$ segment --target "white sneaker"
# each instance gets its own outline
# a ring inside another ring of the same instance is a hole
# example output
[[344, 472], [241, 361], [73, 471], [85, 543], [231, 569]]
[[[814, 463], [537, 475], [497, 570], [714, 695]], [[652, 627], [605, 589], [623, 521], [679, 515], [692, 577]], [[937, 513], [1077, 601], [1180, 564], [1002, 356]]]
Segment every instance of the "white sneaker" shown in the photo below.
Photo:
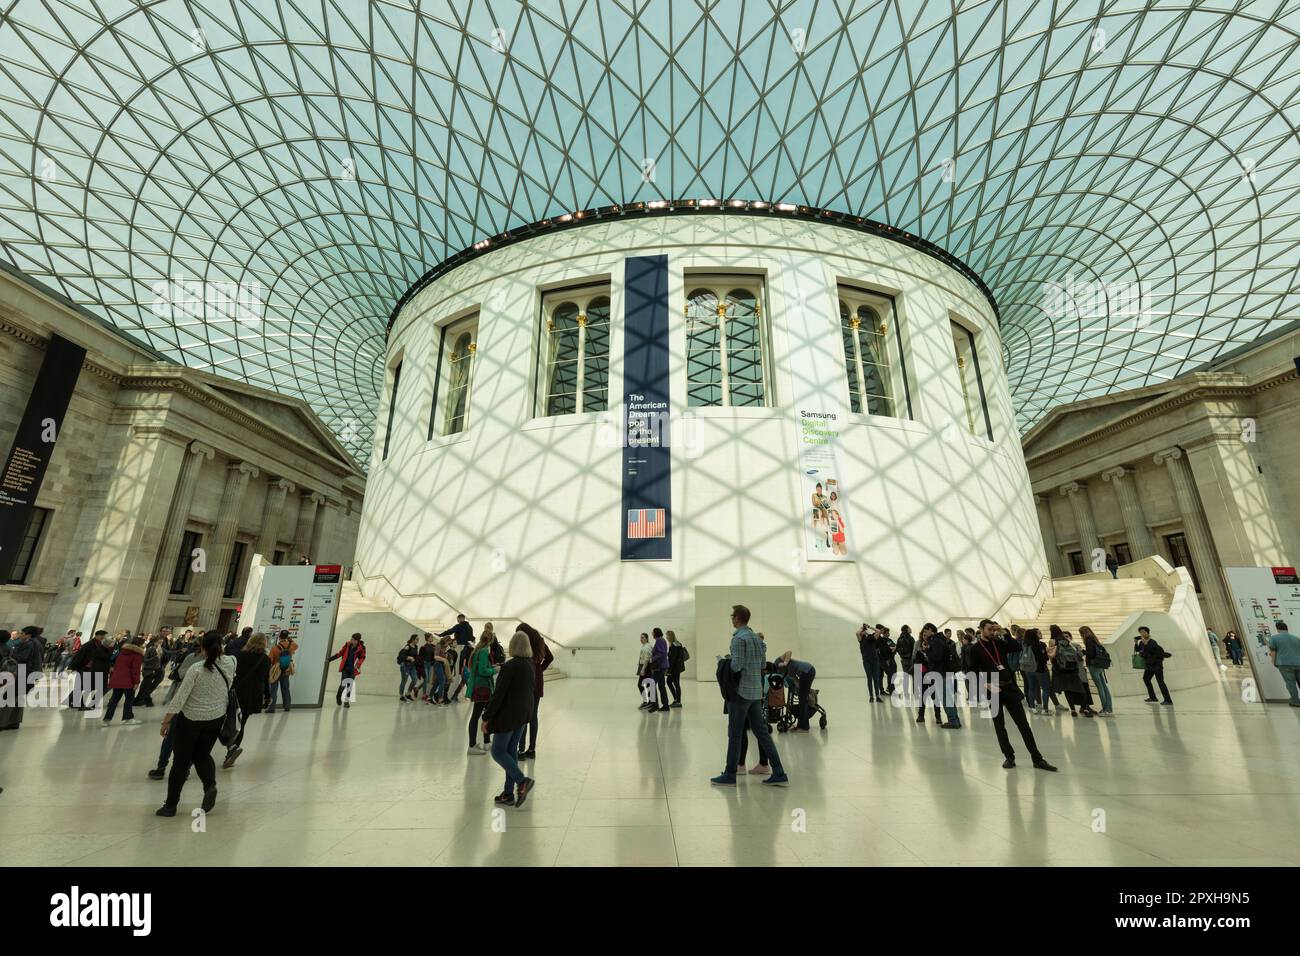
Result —
[[123, 725], [139, 725], [143, 723], [142, 721], [138, 719], [133, 718], [123, 721]]
[[469, 755], [482, 755], [486, 752], [477, 744], [469, 747], [467, 751]]

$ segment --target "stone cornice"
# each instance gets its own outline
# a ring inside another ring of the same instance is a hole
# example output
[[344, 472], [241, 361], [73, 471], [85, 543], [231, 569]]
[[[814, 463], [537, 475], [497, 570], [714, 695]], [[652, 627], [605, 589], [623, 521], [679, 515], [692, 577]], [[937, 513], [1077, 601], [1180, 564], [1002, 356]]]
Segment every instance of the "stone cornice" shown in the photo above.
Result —
[[[1196, 373], [1184, 389], [1153, 404], [1144, 406], [1111, 422], [1047, 448], [1034, 451], [1026, 460], [1031, 463], [1047, 456], [1055, 456], [1082, 448], [1120, 433], [1141, 423], [1155, 419], [1174, 409], [1199, 401], [1216, 398], [1249, 398], [1300, 378], [1300, 373], [1293, 369], [1253, 383], [1248, 382], [1243, 376], [1211, 373]], [[1231, 383], [1225, 379], [1238, 380]]]

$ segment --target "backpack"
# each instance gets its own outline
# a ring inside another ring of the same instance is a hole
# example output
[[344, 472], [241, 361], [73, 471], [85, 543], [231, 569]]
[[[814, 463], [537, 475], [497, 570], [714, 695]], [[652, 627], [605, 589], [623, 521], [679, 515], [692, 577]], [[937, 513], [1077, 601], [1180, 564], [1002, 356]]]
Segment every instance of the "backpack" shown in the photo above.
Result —
[[1072, 644], [1063, 641], [1057, 645], [1056, 658], [1057, 666], [1067, 671], [1077, 670], [1080, 658], [1078, 648]]
[[238, 735], [239, 729], [239, 706], [237, 697], [233, 686], [220, 667], [215, 667], [227, 686], [227, 706], [224, 718], [218, 732], [218, 738], [223, 745], [230, 745]]
[[1109, 669], [1111, 665], [1111, 659], [1105, 648], [1098, 643], [1094, 653], [1094, 666], [1103, 669]]
[[1018, 665], [1018, 671], [1023, 674], [1029, 674], [1036, 673], [1037, 669], [1037, 659], [1031, 647], [1026, 645], [1019, 658]]

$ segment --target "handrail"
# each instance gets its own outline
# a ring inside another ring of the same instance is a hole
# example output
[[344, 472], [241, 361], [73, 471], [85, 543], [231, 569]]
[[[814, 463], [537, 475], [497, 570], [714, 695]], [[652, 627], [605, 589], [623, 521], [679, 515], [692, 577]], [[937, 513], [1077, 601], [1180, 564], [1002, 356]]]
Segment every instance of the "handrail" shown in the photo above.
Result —
[[[455, 606], [436, 592], [423, 592], [407, 594], [398, 589], [388, 577], [382, 573], [367, 576], [359, 561], [352, 565], [353, 577], [349, 579], [355, 583], [355, 577], [358, 573], [363, 581], [382, 579], [394, 592], [406, 598], [434, 597], [449, 608]], [[601, 650], [612, 651], [617, 650], [617, 646], [572, 646], [538, 631], [545, 640], [569, 651], [574, 654], [581, 650]], [[472, 617], [467, 615], [466, 620], [486, 622], [503, 619], [514, 615], [478, 616]]]
[[[990, 615], [991, 618], [1000, 616], [1000, 613], [1013, 598], [1035, 598], [1041, 590], [1044, 582], [1053, 580], [1050, 574], [1040, 575], [1035, 591], [1030, 593], [1016, 592], [1009, 594], [999, 607]], [[964, 615], [960, 616], [952, 616], [937, 625], [938, 632], [942, 632], [948, 624], [960, 620], [973, 620], [973, 616]]]

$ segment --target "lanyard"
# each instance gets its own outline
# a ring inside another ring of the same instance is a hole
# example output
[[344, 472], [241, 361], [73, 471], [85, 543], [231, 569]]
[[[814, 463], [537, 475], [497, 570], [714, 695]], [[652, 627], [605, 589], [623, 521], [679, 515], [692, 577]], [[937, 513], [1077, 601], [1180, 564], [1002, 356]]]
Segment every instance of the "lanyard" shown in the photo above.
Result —
[[985, 642], [982, 638], [980, 642], [986, 653], [996, 664], [998, 671], [1004, 669], [1001, 656], [994, 641]]

